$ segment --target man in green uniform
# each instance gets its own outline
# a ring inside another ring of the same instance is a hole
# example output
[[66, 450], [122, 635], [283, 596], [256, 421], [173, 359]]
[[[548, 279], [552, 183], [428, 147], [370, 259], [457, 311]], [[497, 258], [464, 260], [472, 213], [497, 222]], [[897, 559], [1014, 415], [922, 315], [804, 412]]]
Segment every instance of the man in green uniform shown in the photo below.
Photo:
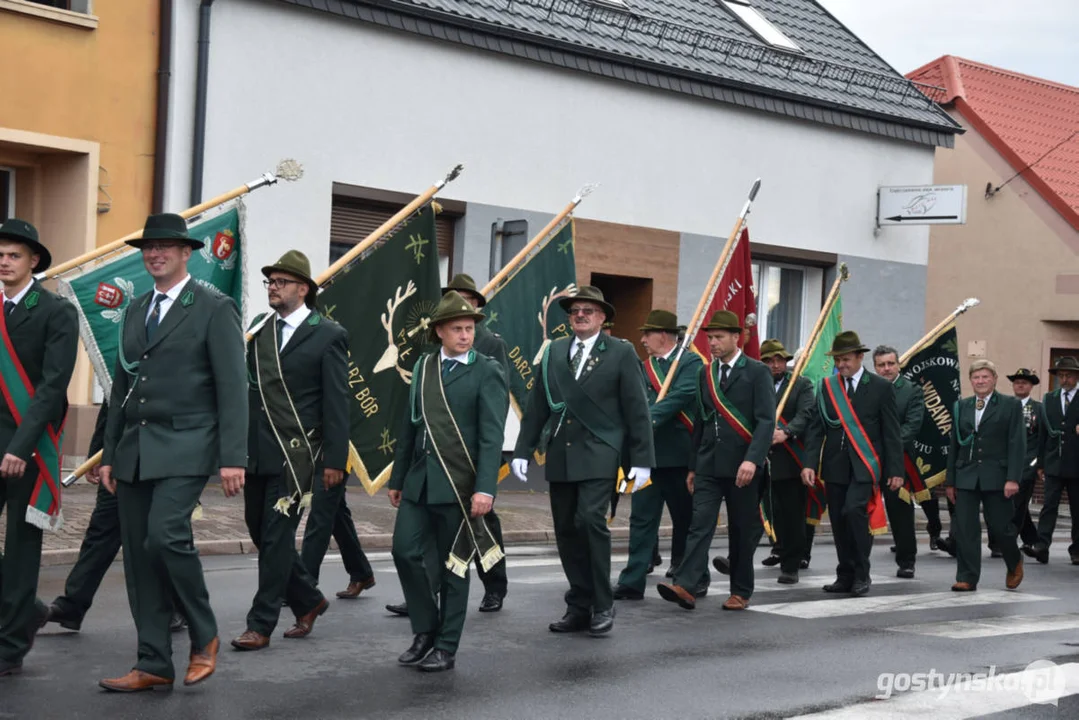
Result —
[[806, 533], [806, 506], [808, 489], [800, 481], [804, 449], [802, 440], [814, 410], [814, 396], [811, 382], [805, 377], [793, 378], [786, 365], [793, 358], [778, 339], [769, 339], [760, 345], [761, 359], [769, 368], [774, 386], [777, 406], [784, 394], [790, 389], [781, 417], [777, 417], [767, 464], [773, 512], [772, 522], [776, 535], [776, 546], [773, 552], [778, 556], [781, 573], [776, 581], [782, 584], [797, 584], [800, 565], [807, 554]]
[[885, 483], [894, 491], [903, 485], [902, 443], [893, 383], [865, 370], [862, 365], [867, 349], [854, 331], [844, 331], [836, 336], [828, 355], [834, 358], [836, 374], [822, 380], [817, 391], [817, 406], [806, 434], [806, 450], [802, 481], [808, 488], [815, 484], [818, 473], [824, 481], [828, 508], [838, 560], [836, 581], [823, 587], [825, 592], [864, 596], [870, 589], [870, 557], [873, 533], [887, 532], [879, 487]]
[[[1047, 434], [1043, 404], [1031, 398], [1032, 388], [1040, 383], [1039, 377], [1031, 369], [1021, 368], [1014, 374], [1006, 377], [1012, 383], [1013, 395], [1022, 403], [1024, 424], [1026, 431], [1026, 452], [1020, 489], [1014, 497], [1015, 513], [1012, 519], [1022, 543], [1021, 551], [1029, 557], [1035, 557], [1034, 547], [1039, 541], [1038, 531], [1029, 511], [1029, 504], [1038, 474], [1037, 463], [1039, 451]], [[997, 543], [990, 542], [995, 548]]]
[[685, 557], [670, 584], [662, 583], [656, 586], [660, 596], [687, 609], [694, 609], [698, 585], [707, 568], [709, 550], [716, 528], [721, 502], [727, 502], [729, 529], [730, 594], [722, 607], [727, 610], [745, 610], [754, 591], [753, 557], [763, 531], [759, 510], [760, 498], [759, 486], [776, 427], [776, 398], [771, 373], [763, 363], [745, 356], [738, 347], [743, 328], [734, 312], [723, 310], [715, 313], [705, 328], [713, 360], [699, 372], [697, 387], [699, 411], [690, 446], [691, 469], [687, 477], [687, 486], [693, 497], [693, 510]]
[[[924, 417], [924, 393], [922, 388], [901, 376], [897, 349], [880, 344], [873, 352], [874, 371], [881, 377], [891, 382], [894, 386], [904, 456], [913, 457], [913, 444], [919, 433]], [[886, 512], [895, 543], [896, 562], [898, 566], [897, 578], [913, 579], [917, 549], [914, 526], [914, 487], [907, 487], [912, 496], [906, 501], [901, 499], [898, 491], [886, 486], [882, 488]]]
[[266, 647], [279, 619], [282, 596], [296, 616], [296, 625], [284, 633], [286, 638], [304, 638], [329, 605], [295, 551], [295, 537], [302, 509], [318, 484], [330, 489], [343, 483], [349, 443], [348, 372], [348, 334], [341, 326], [314, 310], [318, 286], [311, 277], [309, 259], [301, 252], [292, 249], [275, 264], [262, 268], [273, 314], [255, 318], [247, 354], [250, 379], [248, 465], [244, 489], [246, 525], [258, 551], [258, 589], [247, 617], [247, 630], [231, 642], [237, 650], [259, 650]]
[[548, 625], [551, 632], [562, 633], [586, 631], [595, 636], [611, 631], [615, 615], [610, 577], [611, 541], [606, 519], [624, 448], [630, 468], [626, 478], [633, 492], [646, 485], [655, 462], [651, 417], [645, 392], [640, 380], [639, 359], [631, 344], [601, 333], [602, 323], [615, 320], [615, 309], [595, 286], [582, 286], [576, 295], [558, 300], [569, 316], [572, 335], [550, 343], [538, 369], [541, 379], [530, 395], [512, 460], [513, 473], [525, 483], [529, 460], [537, 448], [546, 452], [546, 471], [558, 553], [570, 587], [565, 596], [567, 609], [562, 619]]
[[1060, 358], [1049, 372], [1056, 377], [1058, 388], [1043, 397], [1045, 435], [1042, 449], [1039, 455], [1038, 467], [1044, 471], [1044, 499], [1038, 522], [1039, 541], [1034, 547], [1034, 555], [1040, 563], [1048, 563], [1049, 552], [1063, 490], [1067, 491], [1072, 522], [1071, 529], [1071, 544], [1068, 551], [1072, 564], [1079, 564], [1079, 403], [1075, 403], [1079, 381], [1079, 360], [1071, 356]]
[[656, 400], [677, 355], [678, 339], [681, 329], [674, 313], [654, 308], [640, 328], [642, 345], [650, 357], [641, 366], [641, 374], [650, 407], [656, 461], [651, 474], [652, 484], [632, 494], [628, 561], [614, 589], [614, 599], [643, 600], [647, 575], [653, 563], [659, 528], [665, 504], [672, 519], [671, 570], [676, 569], [684, 557], [693, 504], [685, 482], [688, 471], [692, 430], [697, 407], [696, 382], [702, 362], [699, 356], [690, 349], [682, 353], [667, 394], [661, 402]]
[[138, 635], [138, 664], [125, 676], [102, 680], [101, 686], [111, 691], [130, 692], [172, 685], [175, 677], [169, 628], [173, 589], [190, 626], [191, 656], [184, 682], [188, 686], [206, 679], [215, 671], [219, 639], [198, 554], [191, 542], [191, 515], [210, 476], [217, 473], [228, 498], [242, 491], [247, 460], [248, 400], [243, 338], [238, 309], [231, 299], [212, 292], [190, 278], [186, 262], [204, 242], [189, 236], [184, 219], [176, 214], [150, 215], [141, 237], [127, 243], [141, 250], [144, 264], [154, 281], [154, 289], [132, 300], [125, 310], [107, 422], [100, 480], [118, 499], [128, 595]]
[[997, 370], [990, 360], [980, 359], [972, 362], [968, 374], [975, 395], [959, 400], [953, 420], [945, 483], [947, 496], [955, 505], [955, 536], [958, 564], [954, 592], [976, 591], [981, 571], [981, 525], [978, 512], [982, 510], [990, 533], [994, 536], [1007, 566], [1006, 585], [1008, 589], [1017, 589], [1023, 578], [1023, 561], [1016, 542], [1017, 531], [1011, 520], [1014, 513], [1013, 497], [1018, 493], [1026, 452], [1022, 405], [1017, 399], [996, 392]]
[[36, 598], [44, 529], [56, 529], [62, 521], [60, 513], [60, 447], [67, 408], [67, 388], [74, 369], [78, 339], [78, 324], [75, 306], [42, 287], [32, 276], [50, 266], [51, 254], [40, 241], [35, 226], [19, 219], [9, 219], [0, 226], [0, 282], [3, 286], [3, 312], [0, 318], [0, 384], [4, 385], [0, 407], [0, 512], [6, 507], [7, 516], [4, 552], [0, 565], [0, 677], [18, 673], [39, 629], [47, 617], [47, 608]]
[[[509, 398], [506, 376], [499, 362], [474, 350], [475, 325], [485, 319], [461, 295], [452, 290], [444, 295], [430, 322], [442, 348], [421, 356], [413, 370], [409, 405], [403, 416], [389, 486], [389, 500], [399, 510], [394, 528], [392, 552], [408, 608], [414, 639], [412, 646], [398, 659], [401, 664], [416, 664], [424, 672], [452, 670], [467, 610], [470, 565], [475, 555], [487, 571], [504, 556], [484, 520], [494, 503]], [[431, 587], [426, 556], [432, 543], [442, 564], [438, 585]]]

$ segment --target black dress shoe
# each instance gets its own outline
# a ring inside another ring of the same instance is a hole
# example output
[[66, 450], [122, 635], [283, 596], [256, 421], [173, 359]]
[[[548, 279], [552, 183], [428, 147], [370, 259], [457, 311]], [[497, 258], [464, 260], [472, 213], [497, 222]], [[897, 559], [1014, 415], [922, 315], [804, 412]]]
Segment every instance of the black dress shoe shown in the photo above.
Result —
[[769, 556], [762, 560], [762, 565], [768, 567], [772, 567], [778, 565], [781, 561], [778, 555], [774, 554], [770, 554]]
[[398, 661], [400, 664], [407, 665], [415, 664], [424, 659], [431, 650], [434, 644], [434, 633], [419, 633], [414, 636], [413, 642], [409, 649], [399, 656]]
[[668, 569], [665, 574], [665, 578], [669, 579], [673, 578], [675, 574], [676, 566], [672, 564]]
[[1034, 546], [1034, 556], [1037, 561], [1042, 564], [1047, 564], [1049, 561], [1049, 547], [1041, 543], [1040, 543]]
[[896, 545], [891, 545], [890, 547], [890, 551], [891, 553], [895, 553], [897, 552], [897, 548]]
[[576, 613], [567, 611], [561, 620], [553, 622], [549, 625], [549, 631], [557, 633], [567, 633], [584, 631], [590, 629], [590, 617], [582, 613]]
[[455, 665], [455, 656], [447, 651], [442, 649], [435, 649], [421, 662], [417, 666], [420, 671], [425, 672], [439, 672], [453, 669]]
[[782, 571], [776, 581], [780, 584], [788, 584], [786, 585], [797, 584], [799, 581], [799, 576], [797, 571], [790, 572]]
[[990, 555], [991, 558], [998, 559], [1003, 557], [1003, 553], [1001, 551], [997, 550], [991, 550]]
[[408, 613], [407, 603], [403, 602], [399, 604], [386, 604], [385, 609], [390, 613], [395, 615], [407, 617]]
[[614, 607], [605, 611], [594, 613], [591, 619], [588, 630], [590, 635], [595, 636], [606, 634], [613, 628], [615, 613]]
[[940, 539], [939, 535], [930, 535], [930, 550], [940, 550], [939, 543]]
[[1023, 544], [1020, 549], [1021, 549], [1022, 553], [1028, 557], [1032, 558], [1036, 557], [1034, 546], [1030, 544]]
[[723, 556], [715, 556], [712, 561], [713, 567], [722, 574], [726, 575], [730, 575], [730, 563], [728, 558]]
[[693, 591], [694, 598], [701, 598], [707, 596], [708, 592], [708, 586], [704, 585], [696, 587]]
[[479, 607], [479, 612], [497, 612], [501, 610], [503, 605], [503, 597], [495, 593], [485, 593], [483, 598]]
[[73, 631], [78, 632], [81, 628], [82, 617], [72, 613], [65, 614], [57, 604], [54, 603], [48, 607], [46, 623], [53, 622], [59, 624], [62, 628]]
[[800, 561], [799, 566], [800, 569], [808, 569], [810, 564], [810, 560], [807, 558]]
[[4, 659], [0, 659], [0, 677], [4, 677], [14, 675], [20, 673], [22, 669], [22, 665], [21, 661], [9, 661]]
[[906, 579], [913, 579], [915, 575], [915, 571], [913, 567], [901, 567], [897, 570], [896, 577]]
[[845, 594], [851, 592], [853, 584], [848, 582], [844, 582], [838, 579], [830, 584], [823, 586], [823, 591], [827, 593], [841, 593]]
[[169, 628], [170, 632], [175, 633], [185, 630], [188, 626], [187, 620], [183, 615], [177, 612], [174, 612], [171, 619]]
[[613, 598], [616, 600], [643, 600], [644, 596], [643, 591], [639, 591], [619, 583], [613, 590]]
[[856, 580], [851, 587], [850, 592], [852, 596], [858, 597], [866, 595], [869, 591], [870, 587], [870, 581], [868, 580]]
[[952, 557], [956, 557], [957, 553], [955, 538], [950, 536], [949, 537], [938, 539], [938, 549], [942, 550]]
[[650, 563], [654, 566], [659, 566], [663, 564], [663, 558], [659, 553], [658, 548], [654, 548], [653, 555]]

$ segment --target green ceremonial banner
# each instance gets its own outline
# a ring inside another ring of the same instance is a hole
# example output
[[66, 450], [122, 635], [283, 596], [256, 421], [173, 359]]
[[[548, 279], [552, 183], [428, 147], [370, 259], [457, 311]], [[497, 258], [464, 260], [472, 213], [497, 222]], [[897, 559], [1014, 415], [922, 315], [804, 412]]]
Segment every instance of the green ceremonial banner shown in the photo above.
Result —
[[[110, 394], [124, 312], [133, 300], [153, 287], [153, 280], [146, 271], [140, 252], [127, 252], [74, 277], [59, 279], [59, 292], [75, 304], [79, 315], [81, 336], [106, 397]], [[193, 252], [187, 266], [191, 277], [204, 286], [232, 297], [243, 312], [244, 269], [242, 245], [243, 216], [241, 204], [197, 224], [189, 226], [190, 235], [205, 242], [204, 248]]]
[[954, 407], [961, 396], [961, 380], [956, 331], [954, 322], [939, 336], [912, 356], [902, 369], [903, 377], [922, 387], [924, 395], [925, 416], [918, 435], [914, 442], [914, 456], [908, 459], [915, 466], [906, 468], [908, 475], [916, 471], [918, 476], [927, 488], [932, 488], [944, 482]]
[[439, 264], [434, 212], [429, 204], [378, 247], [334, 276], [318, 297], [323, 313], [346, 328], [350, 337], [349, 390], [351, 397], [351, 440], [356, 454], [350, 454], [350, 468], [360, 479], [368, 493], [373, 494], [389, 481], [402, 412], [406, 412], [412, 370], [426, 344], [430, 319], [440, 298]]
[[819, 386], [820, 380], [833, 374], [834, 370], [834, 363], [832, 358], [825, 354], [831, 350], [834, 339], [842, 330], [842, 301], [841, 296], [836, 298], [836, 301], [826, 319], [818, 341], [811, 356], [806, 363], [802, 375], [810, 380], [815, 391]]
[[507, 346], [511, 370], [509, 381], [512, 403], [519, 417], [526, 406], [527, 395], [536, 382], [536, 370], [546, 342], [569, 334], [567, 317], [557, 301], [576, 292], [576, 274], [574, 250], [574, 226], [572, 220], [565, 225], [536, 253], [512, 273], [489, 300], [484, 309], [489, 330], [501, 335]]

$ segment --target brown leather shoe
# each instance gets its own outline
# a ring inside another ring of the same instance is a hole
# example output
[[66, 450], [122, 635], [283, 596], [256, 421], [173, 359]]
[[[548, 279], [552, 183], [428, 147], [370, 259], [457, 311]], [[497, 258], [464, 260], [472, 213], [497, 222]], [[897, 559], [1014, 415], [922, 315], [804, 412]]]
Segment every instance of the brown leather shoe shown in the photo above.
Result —
[[725, 610], [745, 610], [748, 606], [748, 600], [740, 596], [732, 594], [723, 604], [722, 607]]
[[680, 606], [686, 609], [691, 610], [695, 609], [695, 598], [694, 594], [682, 587], [676, 584], [658, 583], [657, 590], [662, 598], [670, 602], [675, 602]]
[[1023, 561], [1020, 559], [1013, 572], [1009, 572], [1006, 577], [1006, 585], [1007, 589], [1013, 590], [1017, 588], [1023, 580], [1024, 576]]
[[117, 678], [99, 680], [99, 686], [106, 690], [113, 692], [129, 693], [150, 690], [156, 687], [167, 687], [171, 690], [174, 680], [150, 674], [133, 668], [127, 675]]
[[957, 582], [950, 588], [956, 592], [971, 592], [976, 590], [976, 585], [971, 583], [965, 582]]
[[231, 645], [236, 649], [242, 651], [250, 651], [261, 650], [268, 646], [270, 642], [270, 638], [252, 630], [246, 630], [242, 635], [232, 640]]
[[214, 637], [207, 646], [198, 651], [192, 651], [190, 656], [189, 667], [185, 677], [184, 684], [188, 686], [196, 684], [210, 677], [215, 672], [217, 656], [220, 644], [219, 637]]
[[312, 630], [315, 620], [324, 613], [328, 608], [328, 602], [324, 597], [315, 608], [303, 616], [297, 616], [295, 625], [284, 633], [284, 637], [291, 639], [305, 638]]
[[342, 599], [356, 599], [364, 590], [368, 590], [376, 585], [374, 575], [362, 581], [356, 582], [350, 582], [345, 590], [336, 593], [336, 597]]

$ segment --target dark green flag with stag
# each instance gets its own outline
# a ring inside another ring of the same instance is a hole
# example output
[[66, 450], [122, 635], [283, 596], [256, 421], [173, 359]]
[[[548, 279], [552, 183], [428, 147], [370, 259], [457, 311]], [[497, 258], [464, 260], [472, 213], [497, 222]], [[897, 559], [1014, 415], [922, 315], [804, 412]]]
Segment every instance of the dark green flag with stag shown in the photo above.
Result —
[[319, 295], [319, 304], [323, 313], [345, 327], [349, 334], [349, 390], [351, 397], [351, 441], [355, 452], [350, 454], [350, 468], [372, 495], [389, 480], [400, 418], [406, 407], [412, 370], [427, 340], [429, 322], [440, 296], [439, 267], [434, 210], [428, 205], [396, 231], [390, 238], [336, 275]]

